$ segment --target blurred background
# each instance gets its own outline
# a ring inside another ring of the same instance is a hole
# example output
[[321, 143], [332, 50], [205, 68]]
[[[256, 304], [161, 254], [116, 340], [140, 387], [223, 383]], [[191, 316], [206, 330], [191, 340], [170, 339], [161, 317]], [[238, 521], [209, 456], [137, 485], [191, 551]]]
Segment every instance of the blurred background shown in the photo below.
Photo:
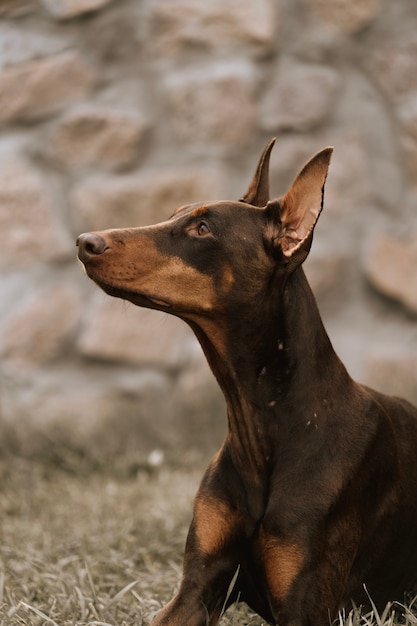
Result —
[[108, 298], [87, 278], [76, 258], [75, 239], [82, 231], [149, 224], [167, 218], [176, 206], [198, 200], [237, 199], [247, 188], [262, 149], [271, 136], [278, 136], [271, 163], [271, 183], [274, 195], [283, 194], [307, 159], [327, 144], [335, 148], [326, 190], [325, 204], [306, 269], [333, 344], [355, 379], [417, 403], [417, 10], [413, 0], [85, 0], [2, 0], [0, 4], [0, 207], [1, 242], [0, 267], [0, 449], [58, 459], [63, 449], [99, 462], [114, 462], [121, 454], [152, 465], [168, 457], [184, 459], [198, 451], [208, 455], [224, 437], [226, 424], [223, 400], [192, 333], [179, 320]]

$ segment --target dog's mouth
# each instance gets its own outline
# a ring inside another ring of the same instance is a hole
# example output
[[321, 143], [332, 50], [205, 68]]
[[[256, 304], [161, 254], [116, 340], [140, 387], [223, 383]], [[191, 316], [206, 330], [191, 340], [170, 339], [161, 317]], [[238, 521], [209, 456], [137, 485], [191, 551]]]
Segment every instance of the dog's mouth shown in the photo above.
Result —
[[144, 306], [150, 308], [167, 309], [171, 308], [171, 304], [167, 301], [149, 294], [139, 293], [122, 288], [99, 284], [102, 289], [111, 296], [127, 300], [138, 306]]
[[98, 286], [110, 296], [129, 301], [136, 305], [148, 308], [167, 309], [171, 309], [171, 303], [152, 294], [139, 293], [135, 291], [109, 284], [104, 281], [92, 276], [90, 276]]
[[89, 278], [99, 286], [108, 295], [129, 301], [136, 305], [148, 308], [167, 309], [171, 309], [172, 306], [170, 302], [152, 294], [148, 294], [131, 290], [125, 287], [121, 287], [107, 282], [95, 274], [87, 264], [80, 259], [85, 271]]

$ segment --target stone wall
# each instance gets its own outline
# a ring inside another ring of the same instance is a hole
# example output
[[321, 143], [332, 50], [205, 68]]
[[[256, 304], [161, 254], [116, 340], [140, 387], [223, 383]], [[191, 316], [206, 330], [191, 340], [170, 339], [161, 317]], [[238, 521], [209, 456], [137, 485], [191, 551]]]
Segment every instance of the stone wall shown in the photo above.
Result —
[[177, 450], [195, 446], [211, 450], [225, 430], [223, 402], [193, 336], [180, 321], [107, 298], [88, 280], [76, 260], [75, 238], [81, 231], [152, 223], [169, 215], [176, 206], [190, 201], [239, 197], [246, 189], [259, 155], [270, 136], [278, 136], [271, 164], [273, 193], [282, 194], [306, 159], [325, 145], [335, 145], [325, 203], [307, 270], [334, 345], [356, 379], [417, 402], [417, 11], [412, 0], [115, 0], [1, 0], [0, 9], [0, 217], [1, 230], [0, 285], [1, 418], [4, 440], [30, 453], [37, 448], [51, 452], [64, 442], [100, 456], [121, 452], [146, 454], [154, 448]]

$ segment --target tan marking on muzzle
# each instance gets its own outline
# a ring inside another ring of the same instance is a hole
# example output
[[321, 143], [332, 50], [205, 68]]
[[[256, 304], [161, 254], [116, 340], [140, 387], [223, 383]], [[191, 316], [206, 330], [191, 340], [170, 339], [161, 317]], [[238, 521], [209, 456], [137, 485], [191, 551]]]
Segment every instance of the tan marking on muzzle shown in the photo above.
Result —
[[212, 278], [186, 263], [178, 256], [164, 255], [155, 244], [152, 235], [153, 227], [113, 230], [99, 232], [109, 246], [105, 253], [94, 258], [88, 267], [90, 276], [94, 279], [116, 289], [125, 290], [132, 294], [151, 296], [155, 299], [169, 303], [173, 310], [185, 311], [198, 313], [204, 311], [208, 312], [214, 308], [216, 301], [216, 294]]

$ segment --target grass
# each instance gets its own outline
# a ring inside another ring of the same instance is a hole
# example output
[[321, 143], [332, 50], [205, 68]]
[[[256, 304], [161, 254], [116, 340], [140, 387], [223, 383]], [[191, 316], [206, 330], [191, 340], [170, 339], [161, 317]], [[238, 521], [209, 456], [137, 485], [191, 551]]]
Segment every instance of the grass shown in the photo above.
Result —
[[[136, 626], [149, 624], [153, 616], [172, 595], [179, 581], [183, 548], [192, 508], [192, 500], [201, 475], [201, 468], [143, 468], [134, 474], [110, 466], [103, 471], [66, 471], [38, 462], [9, 457], [0, 461], [0, 626]], [[363, 616], [356, 612], [340, 617], [337, 626], [392, 626], [396, 623], [390, 607], [382, 616], [375, 613]], [[221, 620], [222, 626], [261, 626], [264, 622], [242, 605], [230, 608]], [[405, 610], [402, 623], [408, 626], [417, 625], [417, 617]]]

